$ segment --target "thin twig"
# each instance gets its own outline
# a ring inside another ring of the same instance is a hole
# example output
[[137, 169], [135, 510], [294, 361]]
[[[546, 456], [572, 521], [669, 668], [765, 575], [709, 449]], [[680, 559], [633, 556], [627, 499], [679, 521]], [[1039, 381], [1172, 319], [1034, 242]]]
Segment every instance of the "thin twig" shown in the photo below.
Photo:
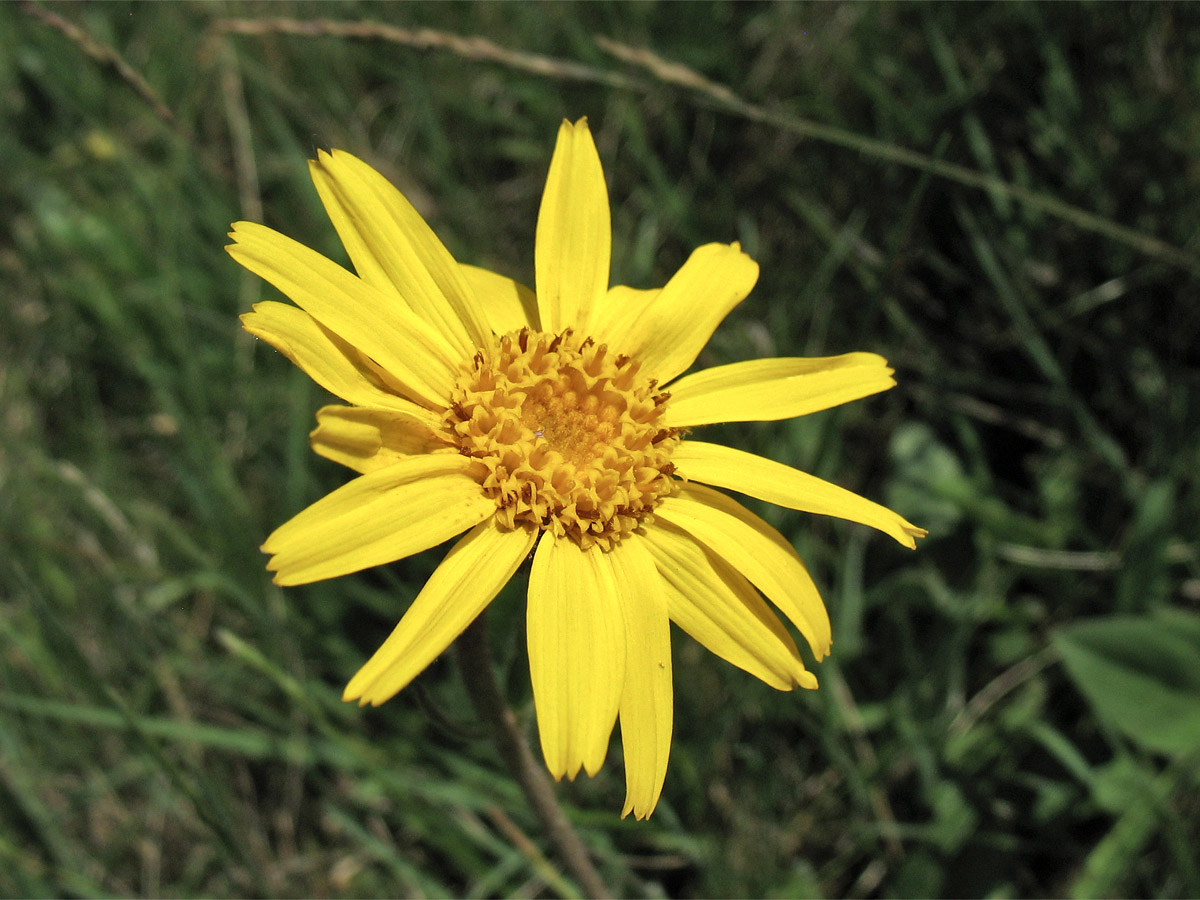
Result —
[[116, 49], [99, 42], [81, 28], [30, 0], [25, 0], [19, 5], [23, 11], [58, 31], [96, 62], [111, 69], [151, 106], [156, 115], [174, 131], [179, 131], [178, 123], [173, 114], [146, 80], [124, 58]]
[[1033, 567], [1073, 571], [1085, 571], [1094, 572], [1111, 571], [1120, 567], [1122, 560], [1120, 554], [1110, 551], [1073, 551], [1055, 550], [1000, 542], [996, 547], [997, 556], [1009, 562]]
[[552, 861], [546, 857], [541, 848], [498, 806], [490, 806], [483, 811], [496, 827], [525, 858], [546, 883], [565, 897], [575, 896], [576, 887], [554, 866]]
[[[246, 104], [242, 80], [237, 59], [231, 46], [227, 45], [222, 48], [219, 56], [221, 96], [229, 131], [239, 198], [240, 215], [243, 219], [255, 222], [262, 221], [263, 211], [257, 165], [253, 147], [253, 132]], [[248, 306], [244, 302], [240, 308]]]
[[568, 869], [588, 896], [594, 898], [612, 897], [593, 864], [583, 843], [558, 804], [551, 781], [544, 767], [535, 760], [514, 714], [502, 697], [495, 675], [490, 652], [485, 618], [482, 614], [455, 643], [459, 665], [472, 703], [481, 720], [488, 726], [497, 748], [509, 769], [517, 779]]
[[[727, 86], [711, 80], [683, 64], [668, 60], [646, 49], [633, 47], [596, 35], [596, 45], [618, 59], [647, 71], [657, 82], [685, 90], [708, 101], [722, 111], [796, 135], [851, 149], [869, 156], [930, 173], [961, 184], [1004, 195], [1086, 231], [1093, 232], [1200, 275], [1200, 257], [1164, 241], [1053, 197], [978, 171], [882, 141], [772, 110], [746, 101]], [[371, 21], [269, 19], [218, 19], [211, 24], [216, 32], [250, 35], [287, 34], [312, 37], [323, 36], [381, 40], [425, 50], [445, 50], [467, 59], [490, 62], [544, 76], [590, 82], [647, 94], [657, 89], [657, 84], [614, 72], [542, 55], [508, 49], [479, 36], [463, 36], [428, 28], [406, 29]]]
[[380, 40], [424, 50], [436, 49], [445, 50], [467, 59], [497, 63], [511, 68], [551, 77], [597, 83], [619, 88], [646, 91], [652, 87], [644, 82], [621, 73], [602, 70], [578, 63], [526, 52], [507, 49], [479, 36], [464, 36], [428, 28], [407, 29], [371, 21], [343, 21], [323, 19], [301, 20], [278, 18], [258, 19], [217, 19], [211, 25], [219, 32], [247, 35], [285, 34], [312, 37], [337, 37]]
[[1096, 233], [1173, 264], [1195, 274], [1200, 274], [1200, 257], [1159, 239], [1063, 201], [1053, 196], [1010, 183], [994, 176], [928, 156], [893, 144], [755, 105], [743, 99], [727, 87], [707, 79], [684, 65], [666, 60], [649, 50], [631, 47], [597, 35], [596, 44], [618, 59], [646, 70], [661, 81], [690, 91], [708, 99], [719, 108], [752, 121], [760, 122], [801, 137], [809, 138], [855, 150], [863, 154], [934, 174], [964, 185], [1002, 194], [1081, 229]]
[[1056, 449], [1063, 447], [1067, 442], [1067, 437], [1061, 430], [1046, 425], [1034, 418], [1016, 414], [997, 405], [964, 393], [952, 392], [938, 392], [924, 385], [914, 384], [907, 388], [914, 397], [921, 401], [947, 407], [963, 413], [985, 423], [1008, 428], [1028, 438], [1039, 442], [1048, 447]]
[[981, 689], [958, 713], [948, 726], [948, 733], [953, 736], [959, 736], [968, 732], [999, 700], [1025, 682], [1032, 678], [1057, 659], [1057, 653], [1053, 647], [1049, 646], [1024, 659], [1002, 672]]

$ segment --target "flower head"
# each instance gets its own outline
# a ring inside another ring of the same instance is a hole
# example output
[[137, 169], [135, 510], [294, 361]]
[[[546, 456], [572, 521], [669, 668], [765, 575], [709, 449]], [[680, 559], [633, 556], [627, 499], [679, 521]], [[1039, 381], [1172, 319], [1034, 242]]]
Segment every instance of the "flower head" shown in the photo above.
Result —
[[910, 548], [924, 532], [888, 509], [805, 473], [751, 454], [686, 437], [686, 429], [710, 423], [773, 420], [799, 416], [876, 393], [895, 385], [885, 359], [869, 353], [746, 361], [685, 375], [716, 327], [753, 287], [759, 268], [735, 243], [700, 246], [661, 290], [609, 286], [610, 216], [604, 173], [585, 119], [560, 128], [536, 227], [536, 293], [509, 278], [456, 262], [405, 198], [375, 170], [344, 151], [322, 152], [310, 165], [313, 181], [358, 274], [262, 225], [236, 222], [229, 253], [296, 303], [259, 302], [242, 322], [347, 404], [321, 408], [311, 440], [314, 451], [361, 473], [278, 528], [263, 545], [277, 584], [299, 585], [398, 560], [462, 534], [387, 639], [348, 684], [344, 699], [380, 705], [406, 686], [479, 615], [532, 552], [526, 633], [534, 698], [545, 762], [556, 779], [599, 770], [619, 718], [628, 786], [624, 814], [650, 815], [662, 791], [672, 731], [671, 621], [717, 655], [781, 690], [817, 687], [793, 639], [764, 597], [800, 632], [818, 662], [830, 651], [830, 622], [815, 585], [792, 546], [767, 523], [709, 484], [800, 510], [846, 518], [877, 528]]

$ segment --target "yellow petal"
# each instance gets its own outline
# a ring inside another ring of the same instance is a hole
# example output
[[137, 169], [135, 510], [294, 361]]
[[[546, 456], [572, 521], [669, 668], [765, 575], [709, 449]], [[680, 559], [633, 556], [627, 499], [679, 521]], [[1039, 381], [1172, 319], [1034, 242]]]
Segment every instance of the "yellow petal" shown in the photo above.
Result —
[[746, 579], [685, 533], [657, 520], [652, 526], [645, 529], [644, 540], [662, 577], [670, 618], [692, 637], [715, 654], [779, 690], [787, 691], [798, 685], [808, 688], [817, 687], [816, 677], [805, 670], [795, 643], [780, 621]]
[[668, 763], [673, 725], [672, 663], [669, 620], [663, 581], [646, 546], [638, 535], [630, 535], [619, 542], [609, 554], [625, 615], [626, 633], [626, 667], [619, 714], [626, 772], [627, 792], [622, 818], [632, 812], [638, 821], [647, 818], [655, 807], [661, 794]]
[[263, 340], [282, 353], [323, 388], [355, 405], [427, 412], [408, 400], [384, 389], [372, 375], [355, 350], [298, 307], [273, 301], [266, 301], [255, 304], [254, 311], [240, 317], [246, 331]]
[[460, 263], [460, 271], [472, 290], [493, 332], [503, 334], [528, 327], [535, 331], [540, 330], [536, 296], [532, 290], [513, 279], [500, 275], [489, 270]]
[[663, 422], [666, 427], [687, 427], [713, 423], [776, 420], [804, 415], [835, 406], [885, 390], [895, 385], [890, 368], [882, 357], [869, 353], [852, 353], [828, 358], [778, 358], [746, 361], [707, 369], [688, 375], [671, 385]]
[[320, 197], [360, 277], [380, 290], [396, 292], [416, 314], [432, 325], [465, 360], [490, 339], [488, 324], [455, 260], [406, 198], [377, 170], [345, 151], [335, 150], [330, 153], [320, 151], [316, 160], [310, 161], [310, 171]]
[[726, 495], [699, 484], [684, 484], [676, 494], [663, 500], [655, 512], [656, 517], [683, 530], [747, 578], [788, 617], [806, 639], [818, 661], [828, 654], [831, 642], [831, 629], [827, 611], [816, 587], [795, 550], [775, 529]]
[[446, 442], [438, 436], [439, 418], [425, 409], [412, 405], [413, 413], [407, 410], [381, 409], [328, 405], [317, 412], [318, 427], [310, 433], [310, 444], [316, 453], [364, 474], [389, 466], [405, 457], [438, 451], [451, 452]]
[[433, 328], [392, 297], [380, 291], [314, 251], [266, 227], [253, 223], [237, 222], [230, 236], [237, 242], [225, 248], [236, 261], [274, 285], [331, 332], [370, 357], [399, 380], [416, 397], [432, 408], [444, 408], [462, 359]]
[[501, 530], [493, 518], [477, 525], [454, 546], [428, 580], [390, 636], [347, 685], [342, 699], [379, 706], [406, 686], [455, 640], [486, 607], [510, 579], [532, 548], [537, 532], [525, 529]]
[[672, 453], [671, 461], [682, 478], [719, 486], [789, 508], [846, 519], [878, 529], [911, 549], [915, 548], [915, 538], [924, 536], [928, 532], [913, 525], [887, 508], [812, 475], [762, 457], [720, 445], [696, 441], [682, 441]]
[[613, 347], [641, 362], [643, 374], [664, 383], [686, 370], [695, 360], [721, 321], [753, 289], [760, 267], [736, 245], [713, 244], [698, 247], [661, 291], [647, 302], [639, 316], [626, 324], [623, 334], [620, 319], [611, 323], [609, 333], [598, 337]]
[[564, 121], [560, 128], [538, 216], [535, 245], [535, 269], [537, 296], [542, 330], [555, 333], [569, 327], [586, 334], [591, 308], [602, 298], [608, 286], [611, 245], [611, 226], [608, 193], [599, 157], [585, 118], [574, 124]]
[[386, 468], [358, 477], [302, 511], [271, 534], [261, 548], [272, 556], [267, 568], [275, 573], [276, 584], [295, 585], [330, 578], [400, 559], [443, 542], [495, 514], [495, 503], [484, 495], [479, 484], [467, 474], [471, 461], [457, 454], [437, 454], [405, 458]]
[[574, 778], [581, 767], [594, 776], [604, 761], [620, 703], [625, 667], [625, 627], [611, 563], [606, 555], [597, 549], [582, 551], [575, 542], [545, 533], [534, 555], [528, 591], [527, 638], [533, 693], [543, 754], [554, 778]]
[[661, 289], [637, 289], [622, 285], [613, 285], [607, 292], [604, 298], [593, 309], [588, 333], [599, 343], [605, 343], [615, 352], [630, 355], [621, 342], [627, 340], [634, 323], [661, 292]]

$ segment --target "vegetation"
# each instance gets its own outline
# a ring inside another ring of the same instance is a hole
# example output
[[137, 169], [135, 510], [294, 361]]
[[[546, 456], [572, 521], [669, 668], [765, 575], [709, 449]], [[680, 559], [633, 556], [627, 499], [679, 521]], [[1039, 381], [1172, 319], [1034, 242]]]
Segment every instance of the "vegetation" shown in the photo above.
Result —
[[[379, 710], [341, 704], [341, 688], [396, 621], [442, 553], [286, 592], [271, 585], [257, 546], [273, 527], [348, 477], [306, 447], [321, 389], [238, 328], [237, 315], [273, 292], [223, 253], [230, 221], [259, 220], [344, 261], [304, 165], [318, 147], [344, 147], [377, 165], [409, 196], [458, 258], [531, 281], [534, 220], [558, 122], [588, 115], [611, 183], [615, 281], [659, 286], [698, 243], [738, 239], [763, 267], [759, 286], [722, 327], [701, 362], [876, 350], [894, 363], [900, 386], [881, 396], [792, 422], [723, 428], [720, 440], [790, 463], [889, 504], [931, 533], [914, 554], [861, 527], [761, 506], [806, 558], [834, 616], [835, 654], [816, 669], [823, 688], [780, 695], [676, 635], [676, 737], [663, 802], [647, 824], [618, 818], [624, 789], [618, 749], [599, 777], [561, 785], [559, 794], [615, 893], [634, 896], [1195, 896], [1200, 894], [1200, 364], [1200, 11], [1187, 5], [493, 4], [0, 4], [0, 540], [0, 894], [7, 896], [575, 896], [524, 799], [474, 720], [450, 654]], [[490, 623], [511, 703], [532, 724], [519, 578], [496, 603]]]

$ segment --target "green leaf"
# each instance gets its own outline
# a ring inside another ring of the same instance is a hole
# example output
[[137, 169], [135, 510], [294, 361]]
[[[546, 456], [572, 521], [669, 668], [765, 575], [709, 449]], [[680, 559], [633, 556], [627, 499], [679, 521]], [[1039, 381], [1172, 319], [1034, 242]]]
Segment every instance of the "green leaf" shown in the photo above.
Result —
[[1194, 754], [1200, 746], [1200, 617], [1175, 611], [1159, 617], [1109, 617], [1080, 621], [1059, 631], [1054, 640], [1070, 675], [1098, 716], [1142, 748], [1173, 756]]

